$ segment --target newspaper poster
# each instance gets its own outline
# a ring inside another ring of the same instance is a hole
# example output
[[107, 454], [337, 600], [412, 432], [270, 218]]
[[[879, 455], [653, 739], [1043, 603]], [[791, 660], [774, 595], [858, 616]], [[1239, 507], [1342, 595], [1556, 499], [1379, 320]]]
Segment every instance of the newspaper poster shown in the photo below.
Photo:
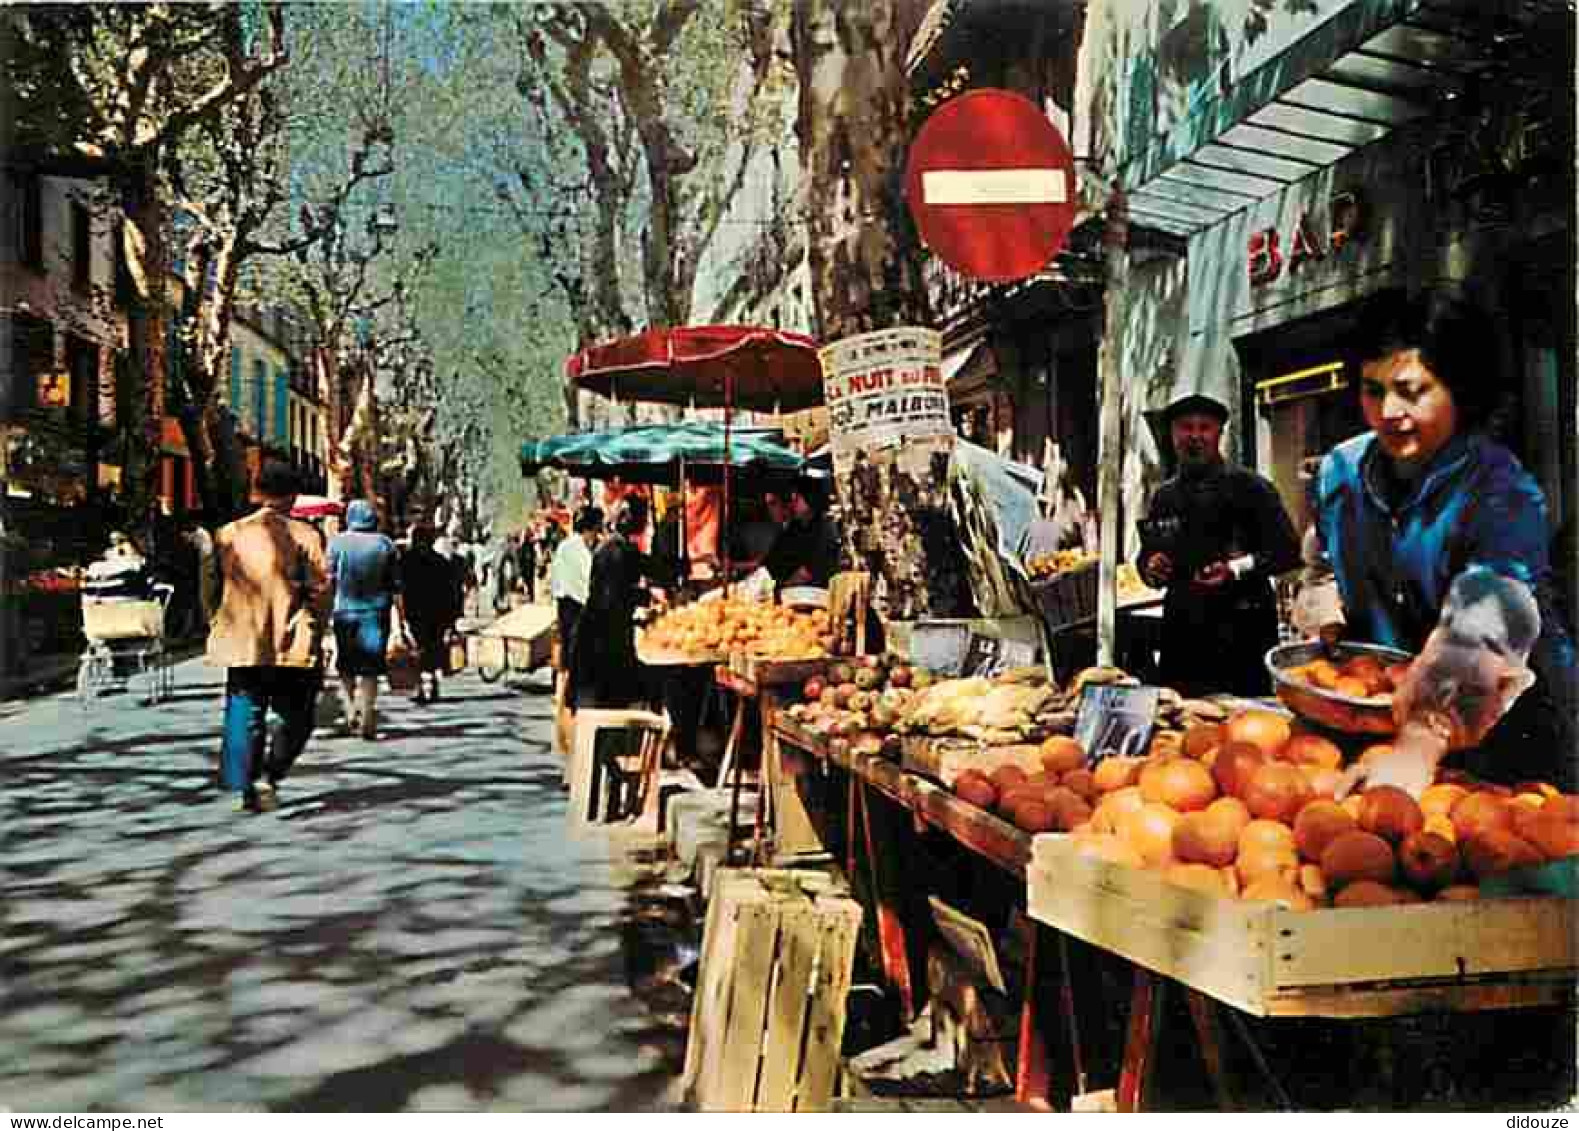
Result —
[[846, 556], [851, 567], [872, 574], [872, 604], [888, 619], [909, 620], [924, 616], [968, 616], [970, 598], [955, 527], [949, 512], [949, 468], [955, 441], [941, 366], [941, 334], [923, 327], [903, 327], [871, 332], [834, 342], [820, 351], [835, 481]]
[[921, 327], [903, 327], [859, 335], [833, 343], [820, 351], [830, 426], [830, 440], [836, 477], [852, 472], [858, 452], [872, 458], [881, 453], [895, 453], [913, 476], [923, 476], [929, 469], [932, 450], [952, 451], [954, 435], [950, 419], [948, 397], [941, 369], [941, 333]]

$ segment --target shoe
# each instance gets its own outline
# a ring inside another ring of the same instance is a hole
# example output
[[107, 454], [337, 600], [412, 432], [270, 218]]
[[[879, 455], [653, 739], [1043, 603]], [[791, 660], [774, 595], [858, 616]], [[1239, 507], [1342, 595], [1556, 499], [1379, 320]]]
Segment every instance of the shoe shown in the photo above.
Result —
[[245, 812], [256, 813], [261, 811], [259, 799], [256, 790], [248, 788], [236, 795], [235, 808], [237, 812]]
[[257, 783], [255, 788], [256, 804], [256, 812], [274, 812], [278, 807], [278, 798], [275, 786], [266, 781]]

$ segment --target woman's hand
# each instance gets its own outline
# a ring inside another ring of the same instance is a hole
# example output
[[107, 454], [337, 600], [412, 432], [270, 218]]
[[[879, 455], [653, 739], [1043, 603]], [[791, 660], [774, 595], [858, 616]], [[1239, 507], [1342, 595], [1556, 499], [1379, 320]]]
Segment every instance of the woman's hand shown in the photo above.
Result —
[[1173, 564], [1170, 556], [1161, 551], [1154, 551], [1142, 558], [1140, 565], [1141, 578], [1152, 588], [1164, 588], [1171, 582], [1173, 573]]
[[1392, 743], [1377, 748], [1364, 762], [1355, 764], [1346, 771], [1335, 793], [1340, 801], [1363, 782], [1368, 788], [1384, 785], [1394, 786], [1417, 798], [1435, 779], [1439, 764], [1449, 750], [1446, 733], [1423, 720], [1417, 719], [1403, 725]]

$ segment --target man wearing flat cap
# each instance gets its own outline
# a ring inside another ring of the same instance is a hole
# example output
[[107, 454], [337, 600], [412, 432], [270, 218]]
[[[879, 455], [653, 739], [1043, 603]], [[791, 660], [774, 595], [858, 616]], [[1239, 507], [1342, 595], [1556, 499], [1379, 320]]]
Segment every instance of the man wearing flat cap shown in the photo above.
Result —
[[1143, 579], [1151, 586], [1166, 589], [1160, 674], [1164, 683], [1190, 695], [1226, 692], [1242, 695], [1265, 695], [1272, 689], [1262, 658], [1277, 641], [1277, 612], [1271, 578], [1300, 565], [1299, 541], [1274, 486], [1257, 473], [1225, 463], [1220, 450], [1222, 431], [1229, 414], [1225, 405], [1203, 394], [1190, 394], [1174, 400], [1162, 413], [1177, 464], [1176, 473], [1158, 488], [1140, 525], [1141, 547], [1136, 564]]

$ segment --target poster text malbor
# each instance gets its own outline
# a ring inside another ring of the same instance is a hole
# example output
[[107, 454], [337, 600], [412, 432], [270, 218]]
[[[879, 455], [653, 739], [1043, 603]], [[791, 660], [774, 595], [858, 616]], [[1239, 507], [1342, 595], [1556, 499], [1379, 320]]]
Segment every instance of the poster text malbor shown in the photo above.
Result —
[[908, 441], [951, 434], [948, 399], [938, 359], [936, 332], [919, 328], [904, 328], [864, 335], [824, 349], [825, 399], [829, 409], [830, 428], [836, 459], [859, 450], [874, 451]]

